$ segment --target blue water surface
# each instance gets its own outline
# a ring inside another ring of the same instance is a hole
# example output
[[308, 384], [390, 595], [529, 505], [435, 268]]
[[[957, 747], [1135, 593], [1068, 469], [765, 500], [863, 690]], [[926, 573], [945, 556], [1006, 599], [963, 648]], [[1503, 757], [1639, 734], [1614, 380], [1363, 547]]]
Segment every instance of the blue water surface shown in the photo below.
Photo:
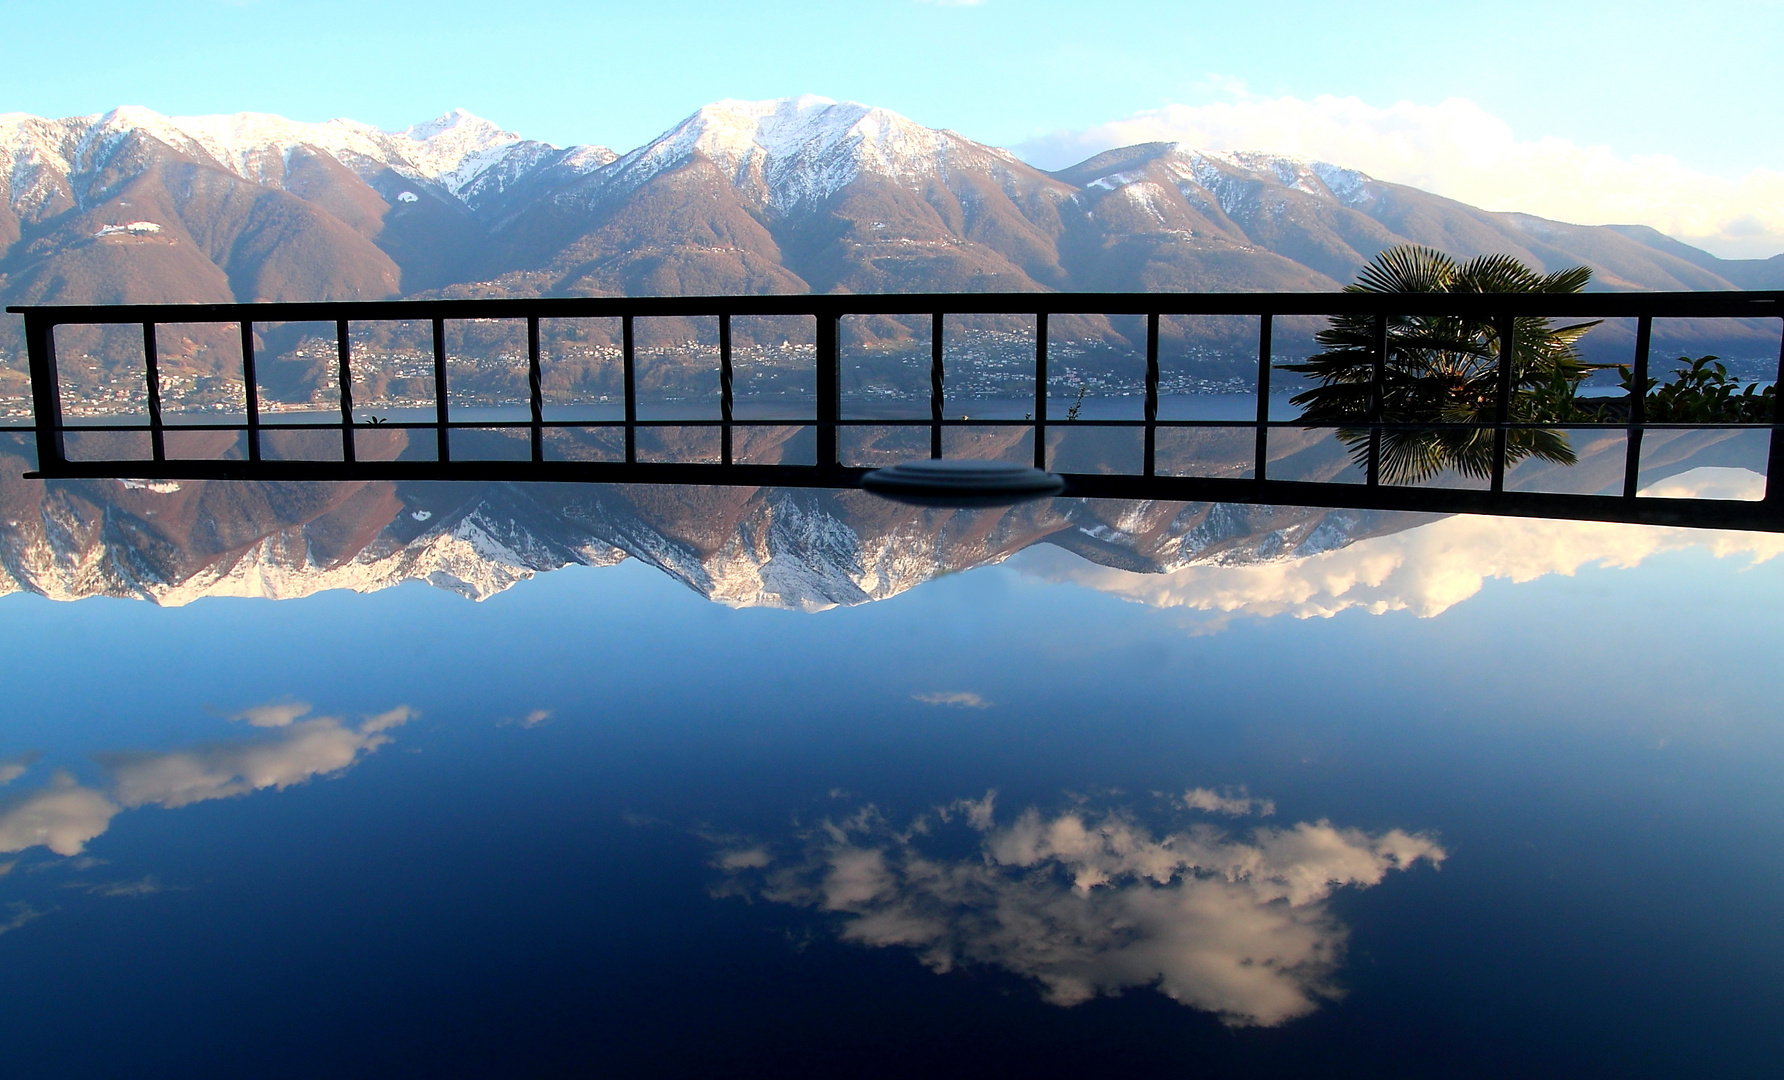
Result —
[[[335, 591], [289, 601], [207, 599], [173, 609], [120, 600], [0, 599], [0, 759], [18, 765], [0, 800], [0, 994], [5, 1076], [906, 1076], [943, 1071], [1002, 1077], [1129, 1069], [1146, 1076], [1774, 1076], [1784, 1047], [1779, 968], [1784, 959], [1784, 741], [1776, 701], [1784, 561], [1715, 554], [1706, 544], [1483, 587], [1434, 616], [1353, 607], [1324, 618], [1144, 605], [1025, 560], [942, 577], [882, 602], [814, 613], [722, 607], [639, 562], [546, 573], [478, 604], [416, 582], [366, 595]], [[61, 839], [26, 843], [51, 822]]]

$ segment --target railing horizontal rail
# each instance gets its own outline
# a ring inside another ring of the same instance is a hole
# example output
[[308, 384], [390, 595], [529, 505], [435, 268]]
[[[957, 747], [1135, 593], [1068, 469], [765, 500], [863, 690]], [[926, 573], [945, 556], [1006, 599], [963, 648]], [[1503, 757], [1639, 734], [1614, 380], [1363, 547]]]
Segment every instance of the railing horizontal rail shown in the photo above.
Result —
[[204, 304], [10, 306], [5, 310], [48, 325], [201, 322], [303, 322], [558, 318], [914, 314], [1033, 315], [1037, 314], [1326, 316], [1354, 314], [1567, 317], [1739, 318], [1784, 316], [1784, 291], [1551, 294], [1211, 293], [1056, 293], [812, 294], [728, 296], [477, 299]]
[[[1274, 420], [1164, 419], [1098, 419], [1051, 422], [1060, 429], [1097, 428], [1142, 430], [1149, 424], [1161, 428], [1197, 429], [1376, 430], [1387, 432], [1533, 430], [1689, 430], [1704, 431], [1743, 430], [1772, 431], [1784, 426], [1776, 422], [1644, 422], [1640, 424], [1600, 421], [1570, 421], [1563, 424], [1509, 421], [1504, 423]], [[892, 427], [930, 428], [1034, 427], [1033, 419], [1007, 418], [925, 419], [895, 418], [828, 421], [791, 417], [775, 419], [599, 419], [488, 421], [452, 421], [443, 426], [452, 430], [625, 428], [826, 427], [841, 429]], [[82, 420], [63, 424], [64, 432], [246, 431], [244, 423], [171, 423], [158, 428], [149, 423], [107, 423]], [[432, 431], [442, 426], [430, 421], [392, 421], [377, 423], [354, 421], [355, 431], [419, 430]], [[308, 431], [339, 430], [339, 422], [287, 423], [261, 422], [262, 431]], [[35, 431], [28, 423], [9, 430]]]
[[[1202, 477], [1063, 473], [1063, 497], [1313, 506], [1439, 514], [1463, 513], [1775, 532], [1784, 532], [1784, 520], [1763, 502], [1644, 497], [1632, 499], [1598, 495], [1424, 487]], [[391, 481], [554, 482], [815, 488], [854, 488], [869, 470], [861, 467], [820, 470], [805, 466], [671, 462], [454, 460], [449, 475], [432, 461], [304, 461], [184, 460], [150, 463], [70, 462], [56, 474], [61, 479], [134, 477], [202, 481]]]

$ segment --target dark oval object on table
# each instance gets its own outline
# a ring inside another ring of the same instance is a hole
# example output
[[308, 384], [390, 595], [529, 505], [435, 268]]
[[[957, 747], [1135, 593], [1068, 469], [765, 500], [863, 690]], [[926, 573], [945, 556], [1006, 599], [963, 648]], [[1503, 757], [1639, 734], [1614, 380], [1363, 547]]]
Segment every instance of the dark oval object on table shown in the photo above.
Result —
[[1005, 506], [1060, 494], [1065, 484], [1060, 476], [1029, 466], [1005, 461], [954, 459], [922, 459], [868, 472], [862, 479], [862, 487], [877, 495], [911, 505], [937, 507], [978, 507]]

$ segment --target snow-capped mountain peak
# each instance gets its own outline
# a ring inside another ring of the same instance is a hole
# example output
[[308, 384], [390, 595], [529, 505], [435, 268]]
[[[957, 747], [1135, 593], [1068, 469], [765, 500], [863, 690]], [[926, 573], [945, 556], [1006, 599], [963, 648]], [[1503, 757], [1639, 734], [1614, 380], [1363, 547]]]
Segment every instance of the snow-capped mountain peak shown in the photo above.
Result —
[[[1211, 151], [1179, 143], [1162, 145], [1162, 153], [1150, 160], [1158, 161], [1188, 198], [1195, 189], [1208, 193], [1227, 215], [1243, 215], [1256, 199], [1261, 188], [1286, 188], [1323, 200], [1329, 199], [1350, 207], [1368, 200], [1371, 177], [1354, 170], [1289, 154], [1264, 151]], [[1146, 173], [1131, 167], [1122, 172], [1105, 174], [1089, 185], [1115, 191], [1143, 180]]]
[[398, 133], [416, 142], [428, 143], [443, 137], [471, 138], [482, 140], [518, 141], [520, 136], [505, 131], [495, 124], [462, 108], [456, 108], [436, 118], [416, 124]]
[[1280, 185], [1322, 198], [1335, 197], [1344, 201], [1354, 196], [1371, 179], [1365, 174], [1328, 163], [1288, 154], [1266, 151], [1208, 151], [1182, 144], [1175, 144], [1172, 149], [1175, 157], [1186, 164], [1199, 181], [1210, 179], [1217, 173], [1239, 173], [1246, 177]]
[[697, 153], [717, 164], [743, 192], [779, 210], [824, 199], [865, 172], [901, 183], [944, 172], [949, 159], [965, 141], [947, 132], [925, 127], [889, 110], [811, 95], [766, 101], [723, 100], [704, 106], [670, 131], [616, 162], [611, 173], [615, 184], [632, 189], [659, 173], [677, 167]]
[[[509, 152], [524, 142], [520, 136], [462, 109], [456, 109], [436, 119], [412, 126], [395, 136], [411, 144], [400, 148], [410, 163], [427, 178], [439, 183], [454, 195], [460, 195], [484, 173], [502, 164]], [[541, 150], [557, 149], [539, 144]]]
[[293, 150], [304, 145], [322, 150], [351, 167], [361, 162], [385, 163], [388, 135], [371, 126], [342, 118], [313, 124], [264, 113], [168, 117], [142, 107], [120, 107], [97, 118], [84, 142], [109, 141], [108, 137], [137, 133], [150, 136], [183, 153], [211, 161], [249, 180], [277, 183]]
[[367, 179], [387, 168], [408, 179], [437, 185], [462, 199], [488, 174], [499, 174], [498, 188], [513, 172], [559, 150], [527, 139], [461, 109], [396, 133], [344, 118], [315, 124], [262, 113], [170, 117], [140, 106], [122, 106], [98, 115], [49, 120], [18, 114], [0, 115], [0, 165], [11, 166], [15, 198], [43, 185], [30, 183], [31, 174], [46, 172], [58, 180], [92, 168], [133, 135], [151, 138], [183, 154], [214, 164], [253, 182], [281, 187], [293, 152], [303, 147], [328, 155]]

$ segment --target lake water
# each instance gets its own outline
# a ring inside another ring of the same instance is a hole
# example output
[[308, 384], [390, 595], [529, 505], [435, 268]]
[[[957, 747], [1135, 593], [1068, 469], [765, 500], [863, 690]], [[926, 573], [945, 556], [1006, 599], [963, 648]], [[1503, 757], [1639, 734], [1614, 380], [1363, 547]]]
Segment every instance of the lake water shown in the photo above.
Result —
[[0, 598], [0, 1045], [4, 1076], [1026, 1076], [1102, 1071], [1150, 1076], [1776, 1076], [1784, 951], [1784, 736], [1776, 690], [1784, 538], [1612, 525], [1061, 501], [1012, 511], [911, 511], [856, 493], [413, 486], [64, 485], [6, 481], [0, 549], [16, 593]]

